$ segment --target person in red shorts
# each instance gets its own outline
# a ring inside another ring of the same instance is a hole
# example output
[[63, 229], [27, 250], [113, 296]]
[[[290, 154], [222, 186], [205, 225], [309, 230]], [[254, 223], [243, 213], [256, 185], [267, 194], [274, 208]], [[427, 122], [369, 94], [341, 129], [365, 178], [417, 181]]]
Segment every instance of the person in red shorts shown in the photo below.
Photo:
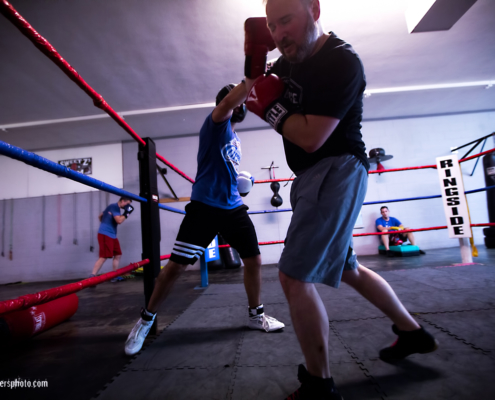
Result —
[[[89, 278], [95, 277], [108, 257], [113, 259], [112, 267], [114, 272], [118, 267], [122, 253], [119, 242], [117, 238], [117, 226], [125, 221], [135, 208], [131, 205], [132, 199], [125, 197], [121, 197], [117, 203], [110, 204], [99, 216], [101, 223], [98, 232], [99, 254], [99, 258], [94, 265], [92, 273]], [[115, 282], [125, 280], [121, 277], [116, 277], [110, 281]], [[120, 209], [124, 209], [124, 213], [121, 216]]]

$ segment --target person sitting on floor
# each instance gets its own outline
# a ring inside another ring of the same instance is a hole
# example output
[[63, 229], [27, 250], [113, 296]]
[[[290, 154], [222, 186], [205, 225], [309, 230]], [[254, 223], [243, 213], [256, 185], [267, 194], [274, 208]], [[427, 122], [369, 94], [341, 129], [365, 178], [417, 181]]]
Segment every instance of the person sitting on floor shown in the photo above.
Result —
[[[402, 223], [397, 219], [389, 215], [389, 210], [387, 206], [382, 206], [380, 210], [382, 217], [377, 219], [376, 220], [376, 227], [378, 231], [383, 232], [391, 231], [391, 235], [381, 235], [381, 240], [385, 248], [387, 256], [391, 257], [394, 255], [390, 250], [390, 245], [394, 246], [399, 245], [408, 240], [410, 241], [411, 245], [416, 245], [415, 238], [412, 232], [400, 233], [401, 230], [406, 230], [411, 229], [404, 227]], [[419, 250], [420, 254], [425, 254], [424, 250]]]

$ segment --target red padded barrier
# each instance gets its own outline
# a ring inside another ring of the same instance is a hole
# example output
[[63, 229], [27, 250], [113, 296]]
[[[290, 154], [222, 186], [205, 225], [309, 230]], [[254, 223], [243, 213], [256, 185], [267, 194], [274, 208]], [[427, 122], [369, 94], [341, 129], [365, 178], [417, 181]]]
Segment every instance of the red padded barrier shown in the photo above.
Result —
[[2, 335], [7, 337], [2, 338], [2, 342], [9, 341], [19, 341], [27, 339], [51, 328], [66, 320], [74, 315], [78, 308], [79, 301], [76, 294], [71, 294], [40, 305], [34, 306], [24, 310], [16, 311], [3, 315], [0, 319], [4, 321], [3, 325], [7, 327], [7, 332], [4, 327]]

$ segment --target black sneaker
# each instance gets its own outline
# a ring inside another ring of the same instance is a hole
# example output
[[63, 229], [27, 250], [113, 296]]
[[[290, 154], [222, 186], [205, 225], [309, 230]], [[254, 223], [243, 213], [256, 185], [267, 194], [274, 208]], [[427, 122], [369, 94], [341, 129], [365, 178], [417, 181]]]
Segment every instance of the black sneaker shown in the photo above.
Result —
[[336, 388], [334, 383], [333, 378], [327, 378], [325, 379], [313, 376], [312, 376], [301, 363], [298, 368], [298, 379], [301, 383], [301, 387], [284, 400], [344, 400]]
[[420, 255], [425, 255], [426, 254], [425, 251], [424, 251], [420, 249], [419, 252]]
[[392, 346], [382, 349], [379, 354], [380, 359], [387, 361], [400, 360], [414, 353], [418, 353], [422, 354], [435, 351], [438, 347], [438, 341], [428, 332], [421, 326], [420, 329], [412, 331], [400, 331], [394, 324], [392, 327], [393, 332], [398, 335], [398, 338]]

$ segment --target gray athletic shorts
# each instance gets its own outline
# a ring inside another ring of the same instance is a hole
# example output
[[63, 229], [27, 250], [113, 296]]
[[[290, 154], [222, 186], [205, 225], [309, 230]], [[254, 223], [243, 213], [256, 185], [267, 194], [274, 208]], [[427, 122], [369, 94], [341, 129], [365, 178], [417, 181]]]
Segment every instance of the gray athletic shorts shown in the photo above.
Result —
[[291, 190], [291, 202], [293, 214], [288, 231], [284, 249], [278, 266], [281, 271], [292, 278], [305, 282], [321, 283], [338, 288], [340, 283], [343, 270], [352, 270], [358, 267], [357, 257], [352, 248], [352, 232], [366, 195], [368, 174], [361, 162], [351, 154], [329, 157], [324, 159], [298, 176], [293, 182]]

